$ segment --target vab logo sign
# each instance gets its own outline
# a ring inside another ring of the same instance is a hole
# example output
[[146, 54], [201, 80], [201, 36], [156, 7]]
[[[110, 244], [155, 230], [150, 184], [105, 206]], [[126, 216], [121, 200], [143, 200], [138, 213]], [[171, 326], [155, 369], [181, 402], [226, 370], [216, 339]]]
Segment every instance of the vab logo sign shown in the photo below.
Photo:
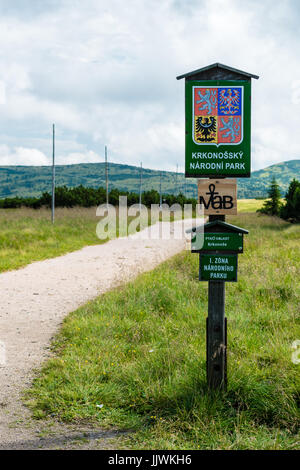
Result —
[[229, 210], [233, 208], [234, 204], [234, 200], [232, 195], [220, 195], [218, 191], [216, 191], [216, 187], [213, 183], [209, 185], [209, 191], [204, 194], [208, 196], [205, 200], [205, 196], [199, 196], [199, 203], [204, 205], [204, 210], [212, 208], [214, 210], [218, 209], [223, 210]]
[[222, 214], [234, 215], [237, 214], [237, 184], [236, 179], [231, 179], [227, 178], [218, 180], [212, 179], [198, 179], [198, 190], [199, 204], [203, 206], [205, 215]]
[[243, 87], [217, 86], [204, 87], [194, 86], [193, 89], [193, 141], [198, 145], [206, 145], [208, 144], [217, 146], [222, 145], [239, 145], [243, 140]]

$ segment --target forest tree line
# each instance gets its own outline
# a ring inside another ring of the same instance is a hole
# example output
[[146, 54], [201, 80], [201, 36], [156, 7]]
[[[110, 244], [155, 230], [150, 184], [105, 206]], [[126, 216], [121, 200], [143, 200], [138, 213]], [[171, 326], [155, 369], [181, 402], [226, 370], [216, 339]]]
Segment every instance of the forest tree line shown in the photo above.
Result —
[[[300, 182], [295, 179], [291, 181], [283, 204], [282, 197], [279, 186], [273, 178], [268, 191], [268, 198], [265, 202], [263, 207], [257, 212], [280, 217], [291, 222], [300, 222]], [[55, 206], [72, 208], [76, 206], [87, 207], [91, 207], [106, 203], [106, 192], [104, 187], [95, 188], [85, 187], [82, 185], [72, 188], [64, 186], [55, 188]], [[0, 208], [19, 208], [23, 206], [38, 209], [42, 207], [51, 207], [52, 196], [49, 192], [45, 192], [39, 197], [16, 197], [0, 199]], [[139, 193], [122, 191], [114, 187], [109, 193], [109, 203], [118, 207], [120, 196], [127, 196], [127, 202], [128, 206], [139, 203]], [[194, 209], [198, 201], [194, 198], [187, 198], [181, 192], [178, 195], [168, 194], [162, 194], [162, 202], [170, 206], [176, 203], [182, 205], [191, 203]], [[149, 208], [154, 204], [160, 204], [160, 193], [153, 189], [142, 193], [142, 204]]]
[[[55, 188], [55, 207], [66, 207], [71, 208], [76, 206], [87, 207], [91, 207], [100, 205], [106, 203], [106, 190], [102, 187], [96, 188], [92, 188], [81, 186], [70, 188], [63, 186]], [[49, 192], [44, 192], [41, 197], [16, 197], [0, 199], [0, 208], [19, 208], [23, 206], [38, 209], [42, 207], [51, 207], [52, 197]], [[109, 192], [109, 203], [118, 207], [120, 196], [127, 196], [127, 205], [139, 204], [139, 193], [121, 191], [115, 188]], [[181, 192], [177, 195], [165, 194], [162, 195], [162, 202], [170, 206], [177, 203], [182, 206], [185, 204], [192, 204], [195, 208], [197, 200], [193, 198], [187, 198]], [[155, 190], [150, 190], [142, 192], [142, 204], [150, 208], [152, 204], [160, 204], [160, 194]]]
[[270, 185], [268, 192], [268, 198], [265, 202], [262, 208], [258, 210], [258, 212], [269, 215], [274, 216], [278, 216], [293, 223], [300, 222], [300, 182], [294, 178], [290, 183], [287, 193], [285, 195], [285, 200], [283, 203], [281, 199], [282, 197], [279, 186], [275, 179], [273, 179]]

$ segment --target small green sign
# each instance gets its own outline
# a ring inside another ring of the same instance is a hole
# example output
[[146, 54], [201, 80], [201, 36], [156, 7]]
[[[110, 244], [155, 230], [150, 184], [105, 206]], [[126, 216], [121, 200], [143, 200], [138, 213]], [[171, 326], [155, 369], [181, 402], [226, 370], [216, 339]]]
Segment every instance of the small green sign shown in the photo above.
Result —
[[233, 254], [230, 255], [222, 254], [217, 255], [213, 254], [200, 254], [200, 258], [199, 281], [237, 281], [237, 255]]
[[241, 80], [211, 80], [207, 81], [189, 80], [186, 83], [185, 105], [186, 109], [186, 177], [217, 177], [221, 176], [232, 177], [249, 177], [251, 172], [250, 161], [250, 144], [251, 120], [250, 116], [251, 106], [251, 82]]
[[236, 251], [242, 254], [243, 250], [243, 235], [240, 233], [197, 233], [192, 237], [191, 248], [192, 251]]

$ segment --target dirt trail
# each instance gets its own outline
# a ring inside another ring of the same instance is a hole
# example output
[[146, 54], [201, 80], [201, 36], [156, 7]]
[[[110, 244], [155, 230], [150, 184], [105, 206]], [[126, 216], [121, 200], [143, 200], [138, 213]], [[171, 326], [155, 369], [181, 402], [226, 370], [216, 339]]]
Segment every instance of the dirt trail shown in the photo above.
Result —
[[[97, 440], [100, 447], [119, 434], [110, 431], [106, 433], [100, 430], [80, 429], [69, 426], [52, 426], [52, 431], [56, 436], [49, 439], [40, 439], [40, 434], [49, 424], [33, 422], [28, 411], [22, 404], [20, 397], [22, 392], [31, 382], [33, 375], [33, 369], [39, 367], [44, 359], [49, 356], [49, 346], [51, 339], [58, 329], [64, 317], [89, 300], [106, 291], [137, 276], [139, 273], [150, 270], [163, 261], [184, 249], [186, 243], [184, 239], [159, 240], [159, 230], [167, 228], [167, 223], [159, 223], [138, 234], [125, 238], [116, 239], [101, 245], [86, 247], [78, 251], [56, 258], [30, 264], [22, 269], [0, 274], [0, 291], [1, 295], [0, 310], [0, 448], [39, 448], [68, 447], [73, 438], [79, 442], [84, 438], [86, 448], [89, 448], [91, 440]], [[179, 221], [171, 224], [171, 233], [183, 224]], [[145, 236], [147, 230], [151, 230], [152, 239], [139, 239]], [[191, 225], [191, 221], [185, 221], [184, 230]], [[5, 365], [3, 355], [5, 350]]]

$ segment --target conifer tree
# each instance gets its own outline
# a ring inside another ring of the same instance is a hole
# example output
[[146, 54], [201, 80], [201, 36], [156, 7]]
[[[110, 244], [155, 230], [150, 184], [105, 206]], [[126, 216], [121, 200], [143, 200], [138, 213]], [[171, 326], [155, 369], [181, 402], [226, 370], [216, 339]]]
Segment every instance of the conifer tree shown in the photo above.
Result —
[[281, 194], [278, 183], [277, 183], [275, 178], [273, 178], [271, 182], [270, 186], [268, 190], [268, 198], [264, 203], [263, 207], [259, 210], [259, 212], [270, 215], [275, 216], [280, 214], [281, 206], [282, 206], [281, 201]]
[[295, 179], [293, 179], [290, 184], [287, 192], [285, 196], [286, 203], [282, 208], [280, 213], [281, 217], [292, 222], [300, 222], [300, 182]]

